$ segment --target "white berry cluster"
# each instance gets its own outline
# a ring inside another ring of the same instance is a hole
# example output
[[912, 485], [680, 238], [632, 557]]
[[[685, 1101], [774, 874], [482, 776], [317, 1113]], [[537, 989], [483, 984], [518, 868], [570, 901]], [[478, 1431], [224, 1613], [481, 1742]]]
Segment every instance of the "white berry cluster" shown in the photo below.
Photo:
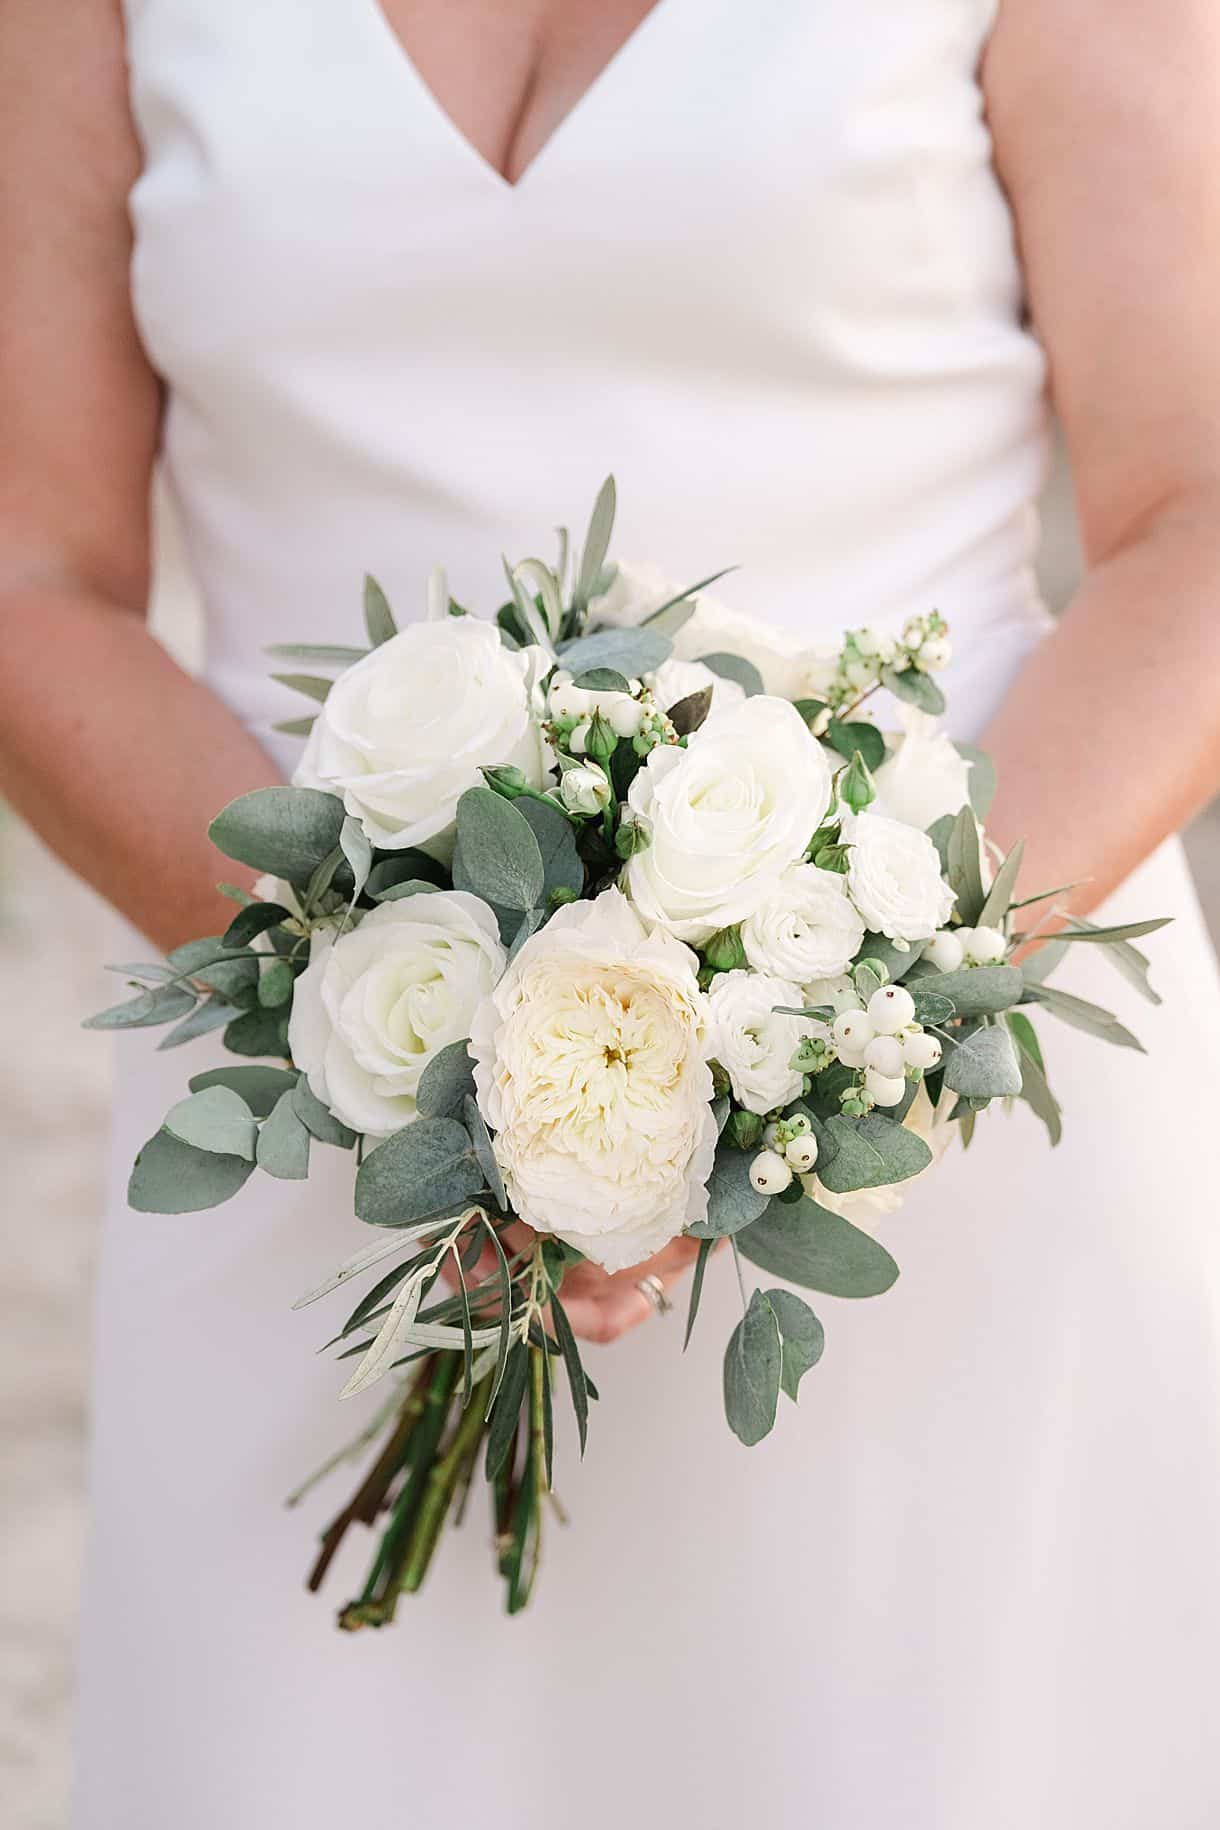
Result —
[[649, 689], [638, 680], [629, 680], [629, 693], [589, 690], [576, 686], [570, 673], [560, 669], [554, 674], [549, 689], [546, 734], [554, 746], [576, 757], [592, 756], [599, 761], [607, 761], [620, 740], [630, 741], [638, 756], [647, 756], [658, 744], [676, 742], [675, 729]]
[[753, 1160], [750, 1170], [750, 1181], [758, 1193], [769, 1195], [782, 1194], [791, 1184], [795, 1176], [810, 1173], [818, 1160], [818, 1146], [808, 1115], [797, 1113], [788, 1118], [773, 1120], [766, 1125], [763, 1134], [764, 1147]]
[[909, 618], [898, 638], [867, 627], [849, 632], [840, 647], [807, 663], [807, 682], [812, 692], [823, 699], [832, 712], [837, 712], [879, 684], [884, 669], [930, 673], [946, 667], [953, 656], [946, 621], [935, 610], [928, 615]]
[[965, 966], [979, 966], [997, 964], [1004, 960], [1009, 942], [1002, 930], [989, 926], [976, 928], [962, 927], [938, 931], [924, 952], [923, 958], [942, 972], [953, 972]]
[[914, 998], [902, 985], [885, 984], [873, 992], [865, 1006], [840, 1012], [831, 1026], [839, 1063], [858, 1072], [858, 1079], [846, 1088], [840, 1098], [845, 1114], [860, 1116], [875, 1106], [896, 1107], [905, 1095], [907, 1078], [918, 1079], [938, 1066], [942, 1053], [941, 1043], [916, 1021]]

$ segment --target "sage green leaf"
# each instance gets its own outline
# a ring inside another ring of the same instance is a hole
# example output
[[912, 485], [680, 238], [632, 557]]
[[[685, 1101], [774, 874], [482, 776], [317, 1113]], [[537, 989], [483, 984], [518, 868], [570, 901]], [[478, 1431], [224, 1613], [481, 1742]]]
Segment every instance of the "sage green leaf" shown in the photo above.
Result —
[[1055, 939], [1063, 950], [1072, 942], [1094, 943], [1102, 947], [1102, 956], [1150, 1003], [1158, 1005], [1163, 1001], [1151, 984], [1149, 974], [1151, 962], [1143, 951], [1131, 944], [1132, 940], [1154, 932], [1166, 925], [1169, 918], [1127, 924], [1103, 928], [1077, 918], [1068, 929], [1062, 931]]
[[1012, 1037], [1006, 1027], [991, 1026], [978, 1029], [947, 1051], [943, 1074], [943, 1084], [951, 1090], [973, 1099], [1016, 1096], [1021, 1090], [1021, 1071]]
[[502, 1213], [510, 1212], [507, 1196], [489, 1132], [474, 1097], [468, 1094], [463, 1103], [463, 1117], [476, 1158], [492, 1196]]
[[532, 826], [517, 807], [487, 787], [473, 787], [460, 796], [457, 809], [457, 847], [454, 862], [454, 887], [467, 890], [491, 903], [522, 912], [538, 905], [544, 890], [545, 872], [540, 848]]
[[818, 1317], [804, 1300], [791, 1291], [777, 1287], [764, 1292], [779, 1325], [782, 1347], [781, 1388], [792, 1399], [796, 1401], [801, 1378], [821, 1359], [825, 1342], [824, 1328]]
[[188, 1083], [191, 1093], [197, 1093], [211, 1087], [225, 1087], [239, 1095], [254, 1117], [261, 1119], [268, 1116], [283, 1093], [292, 1091], [299, 1078], [294, 1070], [262, 1065], [228, 1065], [200, 1072], [191, 1077]]
[[901, 670], [888, 666], [882, 669], [881, 682], [895, 697], [917, 706], [921, 710], [933, 716], [941, 716], [945, 709], [945, 698], [940, 688], [929, 675], [911, 667]]
[[468, 1039], [461, 1039], [445, 1046], [434, 1055], [424, 1069], [418, 1084], [416, 1096], [417, 1111], [420, 1117], [456, 1116], [467, 1097], [474, 1093], [473, 1063], [468, 1050]]
[[1113, 926], [1098, 926], [1074, 917], [1072, 924], [1059, 935], [1065, 942], [1084, 941], [1110, 946], [1149, 935], [1171, 924], [1173, 918], [1155, 918]]
[[499, 1391], [492, 1409], [487, 1439], [485, 1470], [487, 1480], [493, 1480], [507, 1461], [514, 1440], [528, 1381], [529, 1349], [520, 1341], [516, 1341], [509, 1350]]
[[224, 1033], [225, 1047], [235, 1054], [254, 1057], [266, 1056], [287, 1059], [289, 1055], [287, 1032], [288, 1013], [286, 1005], [276, 1009], [257, 1009], [243, 1014], [228, 1025]]
[[685, 696], [666, 709], [670, 721], [679, 737], [691, 735], [705, 723], [713, 704], [714, 687], [708, 686]]
[[1146, 1052], [1136, 1037], [1122, 1025], [1113, 1013], [1088, 1001], [1052, 987], [1038, 984], [1026, 984], [1027, 995], [1070, 1026], [1118, 1046]]
[[597, 692], [615, 692], [625, 694], [630, 692], [630, 682], [620, 673], [605, 666], [588, 669], [574, 680], [573, 684], [579, 689]]
[[350, 896], [351, 904], [355, 903], [365, 888], [373, 863], [373, 848], [359, 820], [349, 815], [344, 821], [340, 831], [340, 848], [353, 876], [353, 886]]
[[258, 979], [257, 990], [259, 1004], [266, 1009], [278, 1009], [287, 1004], [292, 997], [295, 980], [295, 975], [288, 959], [274, 958], [267, 963]]
[[175, 1214], [199, 1211], [219, 1205], [237, 1193], [253, 1171], [253, 1162], [237, 1155], [227, 1155], [196, 1149], [162, 1128], [143, 1147], [136, 1158], [128, 1186], [128, 1205], [137, 1212]]
[[667, 600], [642, 620], [642, 626], [657, 629], [672, 637], [684, 627], [694, 613], [695, 605], [692, 601], [699, 592], [739, 569], [736, 565], [730, 565], [708, 575]]
[[1002, 862], [987, 893], [976, 925], [981, 926], [1001, 927], [1013, 897], [1024, 853], [1024, 841], [1018, 841]]
[[407, 848], [377, 862], [370, 871], [366, 886], [367, 894], [375, 900], [383, 899], [395, 885], [406, 882], [425, 883], [432, 887], [448, 887], [448, 877], [443, 867], [431, 855], [414, 848]]
[[396, 1230], [390, 1235], [376, 1238], [372, 1244], [363, 1248], [352, 1256], [322, 1283], [312, 1288], [294, 1302], [293, 1309], [298, 1310], [310, 1305], [356, 1277], [369, 1270], [386, 1258], [404, 1252], [415, 1241], [439, 1230], [447, 1224], [447, 1219], [435, 1218], [412, 1227]]
[[722, 1145], [717, 1151], [708, 1186], [708, 1207], [706, 1219], [688, 1227], [688, 1235], [700, 1239], [711, 1239], [735, 1234], [758, 1219], [768, 1207], [770, 1197], [755, 1190], [750, 1181], [751, 1151]]
[[764, 683], [759, 669], [744, 657], [731, 653], [718, 651], [698, 657], [702, 664], [720, 677], [736, 682], [749, 697], [764, 693]]
[[878, 962], [888, 973], [890, 981], [897, 983], [902, 981], [921, 959], [930, 943], [927, 939], [909, 943], [901, 949], [885, 936], [869, 932], [865, 936], [859, 950], [859, 958]]
[[281, 905], [255, 901], [240, 910], [221, 939], [221, 946], [228, 951], [248, 946], [256, 937], [290, 919], [290, 911]]
[[313, 1138], [320, 1143], [343, 1149], [351, 1149], [357, 1141], [357, 1133], [338, 1120], [313, 1093], [305, 1076], [301, 1075], [297, 1080], [293, 1092], [294, 1109]]
[[835, 1146], [831, 1160], [824, 1164], [819, 1157], [818, 1177], [827, 1189], [836, 1194], [894, 1184], [921, 1172], [932, 1160], [928, 1145], [913, 1132], [883, 1116], [874, 1113], [857, 1119], [834, 1116], [826, 1121], [825, 1130]]
[[684, 1353], [689, 1344], [701, 1302], [707, 1263], [715, 1243], [713, 1239], [705, 1239], [700, 1242], [692, 1279], [686, 1326], [683, 1345]]
[[958, 742], [954, 746], [962, 757], [970, 764], [968, 779], [968, 792], [971, 805], [978, 819], [985, 822], [993, 800], [997, 784], [996, 768], [989, 755], [975, 745]]
[[374, 899], [379, 902], [386, 903], [418, 895], [436, 893], [439, 886], [429, 881], [418, 879], [408, 879], [395, 882], [379, 892]]
[[761, 1291], [755, 1289], [743, 1319], [734, 1330], [725, 1352], [723, 1376], [725, 1413], [732, 1431], [748, 1447], [763, 1439], [774, 1426], [781, 1378], [782, 1358], [779, 1328], [773, 1308]]
[[1020, 969], [1026, 984], [1042, 983], [1051, 975], [1067, 954], [1067, 943], [1058, 935], [1052, 939], [1039, 944], [1036, 951], [1022, 962]]
[[371, 1150], [356, 1174], [355, 1215], [369, 1224], [394, 1227], [408, 1226], [444, 1209], [459, 1210], [484, 1189], [484, 1172], [478, 1162], [466, 1129], [453, 1118], [418, 1118]]
[[956, 822], [956, 815], [946, 814], [941, 816], [927, 828], [927, 835], [936, 849], [940, 862], [942, 876], [948, 877], [948, 852], [949, 840]]
[[584, 1371], [577, 1342], [570, 1323], [557, 1294], [552, 1294], [551, 1311], [555, 1334], [564, 1360], [571, 1398], [577, 1424], [581, 1455], [583, 1459], [587, 1440], [589, 1402]]
[[886, 1292], [898, 1278], [898, 1266], [885, 1248], [869, 1234], [805, 1197], [796, 1204], [774, 1203], [765, 1216], [737, 1237], [738, 1250], [752, 1263], [787, 1282], [835, 1296], [860, 1300]]
[[316, 701], [323, 702], [327, 699], [334, 683], [332, 679], [319, 676], [291, 673], [271, 674], [272, 680], [290, 690], [295, 691]]
[[316, 722], [316, 715], [304, 717], [277, 721], [270, 727], [278, 733], [296, 737], [309, 737]]
[[915, 1020], [923, 1026], [941, 1025], [950, 1020], [955, 1014], [955, 1007], [950, 997], [931, 990], [924, 991], [917, 987], [912, 993], [915, 1007]]
[[950, 999], [958, 1016], [966, 1017], [996, 1014], [1016, 1004], [1025, 993], [1025, 982], [1021, 970], [1013, 965], [1000, 965], [963, 968], [949, 973], [930, 973], [918, 980], [918, 991]]
[[613, 475], [606, 477], [597, 495], [582, 549], [574, 598], [576, 608], [582, 613], [587, 611], [590, 599], [596, 594], [608, 551], [616, 512], [616, 489]]
[[561, 657], [563, 667], [575, 675], [597, 668], [608, 668], [627, 678], [638, 677], [659, 668], [672, 652], [672, 644], [668, 637], [655, 630], [640, 628], [608, 628], [580, 638], [564, 648]]
[[1032, 1025], [1020, 1011], [1007, 1012], [1006, 1019], [1019, 1049], [1022, 1080], [1020, 1096], [1045, 1126], [1052, 1146], [1060, 1142], [1062, 1134], [1061, 1109], [1050, 1088], [1040, 1045]]
[[397, 635], [397, 626], [385, 592], [375, 578], [366, 574], [363, 587], [363, 606], [365, 623], [370, 643], [374, 649]]
[[296, 1111], [291, 1090], [281, 1095], [270, 1115], [259, 1130], [256, 1154], [258, 1166], [276, 1179], [303, 1180], [308, 1177], [311, 1136]]
[[250, 1108], [238, 1093], [218, 1085], [191, 1094], [173, 1106], [164, 1121], [165, 1127], [174, 1137], [198, 1150], [240, 1157], [252, 1163], [255, 1158], [258, 1129]]
[[879, 729], [867, 721], [859, 720], [842, 721], [831, 719], [823, 739], [849, 763], [858, 751], [869, 771], [874, 772], [881, 768], [886, 759], [885, 739]]
[[405, 1345], [420, 1305], [426, 1280], [434, 1267], [428, 1266], [421, 1272], [413, 1272], [404, 1282], [376, 1336], [339, 1395], [345, 1399], [356, 1395], [376, 1382], [388, 1371]]
[[82, 1027], [93, 1030], [110, 1030], [154, 1026], [178, 1020], [195, 1008], [195, 995], [181, 986], [167, 985], [154, 987], [135, 998], [111, 1007], [84, 1020]]
[[219, 998], [208, 998], [200, 1000], [193, 1010], [158, 1043], [158, 1052], [176, 1048], [220, 1028], [225, 1027], [239, 1015], [238, 1009]]
[[985, 898], [982, 881], [979, 833], [977, 821], [972, 809], [966, 805], [959, 811], [949, 835], [947, 851], [948, 866], [947, 879], [955, 894], [958, 916], [968, 926], [977, 926]]
[[538, 843], [544, 871], [542, 902], [547, 904], [556, 891], [569, 891], [578, 898], [585, 888], [585, 870], [577, 850], [572, 824], [560, 808], [553, 803], [524, 796], [512, 803], [530, 826]]
[[319, 863], [337, 847], [345, 815], [342, 802], [335, 796], [307, 788], [276, 786], [254, 790], [232, 801], [213, 821], [208, 832], [213, 843], [227, 856], [252, 867], [296, 883], [307, 882]]
[[333, 666], [345, 669], [364, 657], [368, 651], [357, 647], [329, 644], [306, 644], [285, 643], [268, 645], [263, 652], [275, 658], [298, 660], [320, 665]]

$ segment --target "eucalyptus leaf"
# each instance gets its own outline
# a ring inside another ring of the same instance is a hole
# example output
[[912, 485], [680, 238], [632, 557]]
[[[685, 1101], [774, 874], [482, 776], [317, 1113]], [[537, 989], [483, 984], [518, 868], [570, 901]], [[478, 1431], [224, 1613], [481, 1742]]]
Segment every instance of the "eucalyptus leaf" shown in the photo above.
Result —
[[292, 996], [296, 976], [288, 960], [281, 958], [273, 958], [266, 965], [257, 981], [258, 1001], [266, 1009], [278, 1009], [288, 1003]]
[[927, 939], [907, 943], [903, 949], [883, 935], [867, 932], [858, 951], [860, 958], [875, 961], [885, 968], [891, 982], [900, 983], [921, 959], [930, 943]]
[[478, 1162], [466, 1129], [452, 1117], [420, 1118], [390, 1136], [368, 1154], [356, 1174], [355, 1213], [368, 1224], [395, 1227], [408, 1226], [444, 1209], [456, 1210], [468, 1204], [484, 1188], [484, 1172]]
[[370, 643], [374, 648], [385, 643], [397, 634], [397, 626], [386, 594], [375, 578], [366, 574], [363, 587], [363, 606], [365, 623]]
[[473, 1063], [469, 1054], [468, 1039], [462, 1039], [447, 1045], [434, 1054], [421, 1074], [416, 1093], [417, 1110], [420, 1117], [456, 1116], [474, 1089]]
[[462, 795], [457, 806], [457, 849], [454, 862], [454, 887], [466, 889], [495, 905], [523, 911], [537, 906], [543, 894], [545, 873], [541, 851], [532, 826], [517, 807], [487, 787], [473, 787]]
[[163, 1124], [174, 1137], [198, 1150], [240, 1157], [249, 1162], [254, 1162], [258, 1129], [250, 1108], [237, 1092], [217, 1084], [192, 1094], [173, 1105]]
[[205, 1070], [191, 1077], [188, 1083], [191, 1092], [196, 1093], [218, 1086], [229, 1089], [238, 1094], [255, 1118], [262, 1119], [268, 1117], [281, 1096], [297, 1087], [298, 1077], [296, 1071], [261, 1065], [234, 1065]]
[[292, 1092], [288, 1091], [281, 1095], [270, 1115], [260, 1128], [257, 1141], [256, 1158], [259, 1167], [277, 1179], [290, 1180], [304, 1180], [308, 1177], [311, 1136], [296, 1112]]
[[824, 1164], [819, 1157], [818, 1178], [828, 1190], [838, 1194], [894, 1184], [921, 1172], [933, 1160], [928, 1145], [912, 1131], [875, 1112], [858, 1120], [835, 1115], [826, 1121], [824, 1128], [836, 1147], [832, 1159]]
[[931, 677], [912, 666], [902, 670], [888, 666], [882, 669], [881, 682], [894, 696], [933, 716], [941, 716], [945, 710], [944, 693]]
[[709, 1239], [732, 1235], [756, 1221], [766, 1210], [771, 1198], [755, 1190], [749, 1180], [753, 1152], [722, 1145], [717, 1151], [708, 1186], [708, 1205], [706, 1219], [687, 1228], [690, 1237]]
[[849, 763], [858, 751], [868, 770], [874, 772], [881, 768], [886, 759], [886, 743], [881, 731], [867, 721], [859, 720], [842, 721], [831, 719], [823, 739]]
[[255, 1165], [240, 1155], [229, 1155], [196, 1149], [162, 1128], [144, 1146], [136, 1157], [128, 1185], [128, 1204], [135, 1212], [177, 1214], [205, 1210], [227, 1201], [243, 1187]]
[[774, 1311], [762, 1291], [754, 1291], [744, 1317], [734, 1330], [725, 1353], [723, 1377], [725, 1411], [731, 1430], [745, 1445], [752, 1446], [764, 1438], [774, 1426], [782, 1371], [782, 1355], [779, 1328]]
[[225, 949], [235, 949], [246, 946], [258, 936], [290, 919], [290, 911], [279, 904], [255, 901], [241, 910], [222, 937], [221, 944]]
[[463, 1117], [476, 1158], [492, 1196], [502, 1213], [509, 1213], [509, 1203], [489, 1132], [474, 1097], [468, 1094], [463, 1103]]
[[586, 670], [573, 681], [574, 686], [581, 690], [595, 692], [611, 692], [623, 694], [630, 694], [630, 683], [622, 674], [611, 668], [605, 667], [595, 667]]
[[990, 1026], [977, 1029], [948, 1051], [943, 1069], [943, 1084], [952, 1091], [972, 1099], [1016, 1096], [1021, 1090], [1021, 1071], [1012, 1037], [1006, 1027]]
[[742, 656], [727, 652], [715, 652], [698, 656], [702, 664], [718, 676], [737, 683], [749, 697], [764, 693], [763, 677], [757, 667]]
[[[966, 1017], [997, 1014], [1016, 1004], [1024, 995], [1025, 983], [1021, 969], [1007, 964], [990, 966], [970, 967], [946, 973], [931, 973], [917, 981], [918, 992], [951, 999], [957, 1016]], [[912, 996], [917, 988], [912, 985]]]
[[552, 802], [523, 796], [512, 804], [532, 828], [542, 858], [544, 875], [541, 901], [546, 904], [556, 891], [569, 891], [578, 898], [585, 888], [585, 870], [577, 849], [573, 827], [564, 812]]
[[212, 822], [208, 836], [225, 856], [295, 883], [307, 882], [319, 864], [338, 844], [345, 816], [341, 799], [309, 788], [276, 786], [257, 789], [232, 801]]
[[425, 883], [432, 887], [448, 887], [448, 876], [441, 864], [429, 854], [414, 848], [406, 848], [374, 864], [365, 886], [368, 894], [374, 900], [384, 899], [395, 885], [406, 883]]
[[351, 1149], [357, 1141], [357, 1133], [339, 1121], [314, 1094], [305, 1076], [300, 1075], [293, 1090], [294, 1108], [313, 1138], [320, 1143], [343, 1149]]
[[644, 628], [612, 628], [581, 637], [564, 648], [561, 658], [564, 668], [576, 675], [598, 668], [608, 668], [629, 679], [654, 671], [668, 658], [672, 650], [672, 644], [668, 637], [657, 631]]
[[917, 988], [912, 992], [915, 1008], [915, 1021], [926, 1027], [944, 1024], [954, 1016], [956, 1008], [951, 998], [941, 993], [930, 990], [925, 991]]
[[287, 1031], [288, 1012], [286, 1006], [275, 1009], [258, 1009], [244, 1013], [227, 1026], [224, 1033], [225, 1047], [233, 1053], [254, 1057], [266, 1056], [287, 1059], [289, 1054]]
[[889, 1289], [898, 1277], [898, 1267], [884, 1247], [870, 1235], [806, 1197], [796, 1204], [773, 1204], [765, 1216], [738, 1236], [737, 1247], [752, 1263], [787, 1282], [835, 1296], [854, 1299], [873, 1297]]
[[792, 1291], [777, 1287], [764, 1292], [779, 1325], [782, 1345], [781, 1386], [786, 1395], [796, 1401], [801, 1378], [820, 1360], [824, 1349], [825, 1337], [823, 1325], [809, 1305]]
[[159, 1052], [176, 1048], [227, 1025], [239, 1015], [237, 1008], [217, 997], [202, 1000], [157, 1044]]

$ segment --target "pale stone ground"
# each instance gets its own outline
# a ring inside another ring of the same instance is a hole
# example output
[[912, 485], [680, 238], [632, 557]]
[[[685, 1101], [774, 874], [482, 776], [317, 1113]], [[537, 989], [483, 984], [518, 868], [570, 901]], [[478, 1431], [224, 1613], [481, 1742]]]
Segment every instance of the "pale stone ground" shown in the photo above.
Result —
[[[108, 1049], [104, 1038], [79, 1030], [81, 1016], [112, 1001], [116, 982], [100, 969], [105, 947], [101, 906], [21, 826], [0, 816], [0, 1003], [5, 1041], [0, 1051], [0, 1148], [7, 1220], [0, 1253], [0, 1789], [3, 1822], [17, 1830], [63, 1830], [66, 1803], [76, 1594], [84, 1528], [82, 1494], [90, 1281], [108, 1096]], [[1190, 846], [1214, 929], [1220, 938], [1220, 807], [1196, 827]], [[1048, 592], [1059, 602], [1073, 559], [1060, 504], [1049, 523]], [[169, 617], [180, 646], [187, 620], [180, 603]]]

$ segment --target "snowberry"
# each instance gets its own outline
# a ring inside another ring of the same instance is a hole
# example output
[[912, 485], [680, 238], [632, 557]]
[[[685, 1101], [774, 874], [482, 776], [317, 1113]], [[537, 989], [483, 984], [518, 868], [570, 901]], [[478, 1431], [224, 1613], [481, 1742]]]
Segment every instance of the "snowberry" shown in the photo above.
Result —
[[782, 1147], [780, 1125], [775, 1121], [771, 1121], [764, 1128], [762, 1136], [764, 1145], [768, 1150], [777, 1151]]
[[790, 1137], [797, 1137], [811, 1134], [813, 1128], [810, 1118], [803, 1112], [796, 1112], [786, 1121]]
[[949, 930], [942, 930], [935, 934], [922, 956], [940, 972], [953, 972], [961, 967], [965, 958], [964, 948], [959, 933]]
[[753, 1187], [759, 1194], [776, 1195], [788, 1188], [793, 1179], [793, 1170], [783, 1157], [771, 1150], [764, 1150], [755, 1157], [750, 1168], [750, 1180]]
[[852, 1051], [861, 1050], [875, 1037], [876, 1027], [869, 1014], [857, 1009], [841, 1012], [835, 1019], [832, 1026], [833, 1037], [841, 1059], [844, 1049]]
[[794, 1137], [788, 1144], [785, 1151], [786, 1161], [796, 1173], [808, 1173], [814, 1168], [818, 1157], [818, 1145], [815, 1137], [811, 1134]]
[[620, 738], [632, 738], [638, 734], [644, 722], [645, 709], [637, 700], [620, 695], [611, 703], [607, 716], [612, 729]]
[[892, 1077], [901, 1075], [904, 1067], [903, 1046], [895, 1036], [883, 1034], [874, 1038], [863, 1051], [865, 1066], [883, 1075]]
[[947, 667], [952, 657], [952, 645], [948, 638], [932, 636], [923, 642], [916, 657], [916, 666], [923, 671], [932, 671]]
[[877, 1105], [889, 1107], [898, 1105], [904, 1097], [906, 1090], [906, 1082], [903, 1076], [890, 1076], [883, 1074], [872, 1068], [868, 1068], [865, 1074], [864, 1083], [865, 1091]]
[[571, 754], [578, 756], [584, 755], [586, 750], [591, 729], [591, 721], [586, 719], [572, 730], [568, 740], [568, 747]]
[[928, 1032], [916, 1031], [904, 1038], [901, 1047], [902, 1058], [905, 1066], [928, 1073], [940, 1063], [943, 1051], [939, 1040]]
[[889, 984], [879, 988], [870, 997], [867, 1008], [867, 1014], [875, 1033], [880, 1035], [893, 1036], [910, 1025], [914, 1019], [915, 1007], [911, 994], [901, 985]]
[[997, 963], [1003, 959], [1007, 950], [1006, 936], [998, 929], [991, 926], [960, 930], [959, 935], [967, 962], [973, 965], [985, 965]]

